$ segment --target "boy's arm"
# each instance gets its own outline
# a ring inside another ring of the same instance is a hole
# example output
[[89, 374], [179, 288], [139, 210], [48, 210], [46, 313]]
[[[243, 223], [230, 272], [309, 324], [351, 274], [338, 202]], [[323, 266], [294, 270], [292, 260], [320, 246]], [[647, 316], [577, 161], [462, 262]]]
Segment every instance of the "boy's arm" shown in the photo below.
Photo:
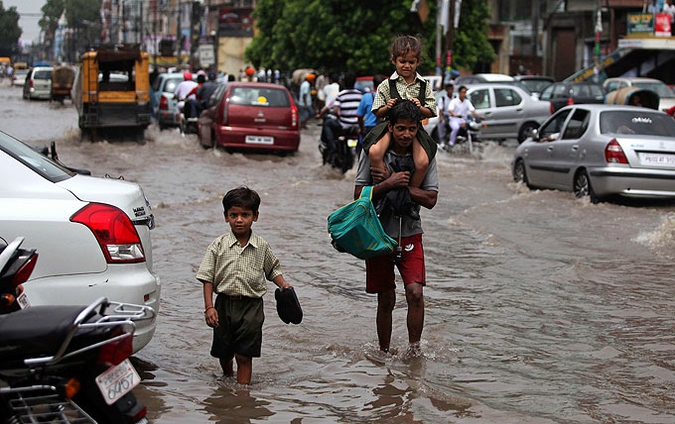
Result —
[[277, 286], [283, 289], [284, 288], [288, 288], [293, 286], [285, 280], [283, 276], [284, 275], [279, 274], [272, 280]]
[[213, 304], [213, 283], [206, 281], [202, 281], [203, 285], [203, 289], [205, 306], [204, 314], [206, 323], [209, 327], [216, 328], [219, 326], [219, 319], [218, 314]]

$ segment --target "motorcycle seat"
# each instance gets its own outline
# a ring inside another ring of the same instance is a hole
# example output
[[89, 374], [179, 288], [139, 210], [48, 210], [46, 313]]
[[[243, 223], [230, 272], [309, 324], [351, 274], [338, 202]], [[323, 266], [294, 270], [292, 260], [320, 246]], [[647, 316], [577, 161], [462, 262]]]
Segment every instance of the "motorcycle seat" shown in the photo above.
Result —
[[84, 306], [35, 306], [0, 316], [0, 361], [15, 359], [20, 356], [24, 358], [32, 356], [49, 356], [55, 354], [60, 347], [69, 331], [73, 328], [73, 324], [78, 315], [87, 307]]

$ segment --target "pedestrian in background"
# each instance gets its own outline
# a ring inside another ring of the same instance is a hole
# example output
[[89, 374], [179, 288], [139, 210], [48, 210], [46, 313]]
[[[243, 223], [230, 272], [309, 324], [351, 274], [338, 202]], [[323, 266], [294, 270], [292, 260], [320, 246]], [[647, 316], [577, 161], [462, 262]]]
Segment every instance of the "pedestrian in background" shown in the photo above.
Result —
[[312, 73], [306, 74], [305, 80], [301, 83], [299, 93], [298, 106], [300, 109], [300, 122], [303, 129], [307, 128], [307, 122], [314, 114], [313, 109], [313, 102], [311, 94], [311, 88], [314, 81], [315, 81], [316, 75]]
[[357, 111], [357, 115], [359, 124], [359, 142], [356, 149], [356, 157], [358, 158], [362, 149], [362, 139], [378, 124], [378, 117], [372, 112], [372, 107], [376, 93], [375, 88], [379, 86], [386, 78], [384, 75], [378, 74], [373, 77], [373, 90], [363, 95]]

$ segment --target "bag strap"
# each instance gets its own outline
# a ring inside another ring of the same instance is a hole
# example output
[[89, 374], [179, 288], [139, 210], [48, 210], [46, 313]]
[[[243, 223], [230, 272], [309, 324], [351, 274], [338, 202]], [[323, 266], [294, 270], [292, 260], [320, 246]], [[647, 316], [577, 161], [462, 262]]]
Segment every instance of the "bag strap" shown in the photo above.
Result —
[[360, 198], [367, 198], [372, 201], [372, 186], [363, 186], [361, 193]]

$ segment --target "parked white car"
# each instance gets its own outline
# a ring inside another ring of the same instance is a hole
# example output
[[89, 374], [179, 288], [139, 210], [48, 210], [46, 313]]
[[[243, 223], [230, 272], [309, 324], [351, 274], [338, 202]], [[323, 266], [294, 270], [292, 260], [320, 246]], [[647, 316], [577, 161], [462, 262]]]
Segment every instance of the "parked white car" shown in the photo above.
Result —
[[[150, 306], [158, 313], [161, 283], [153, 271], [150, 231], [154, 226], [154, 219], [148, 202], [140, 185], [118, 179], [100, 178], [78, 174], [5, 133], [0, 132], [0, 237], [9, 242], [19, 236], [26, 237], [22, 247], [37, 249], [39, 256], [36, 267], [24, 286], [30, 305], [86, 305], [103, 295], [111, 300]], [[153, 320], [139, 323], [134, 336], [134, 352], [146, 346], [153, 336], [157, 324]]]

